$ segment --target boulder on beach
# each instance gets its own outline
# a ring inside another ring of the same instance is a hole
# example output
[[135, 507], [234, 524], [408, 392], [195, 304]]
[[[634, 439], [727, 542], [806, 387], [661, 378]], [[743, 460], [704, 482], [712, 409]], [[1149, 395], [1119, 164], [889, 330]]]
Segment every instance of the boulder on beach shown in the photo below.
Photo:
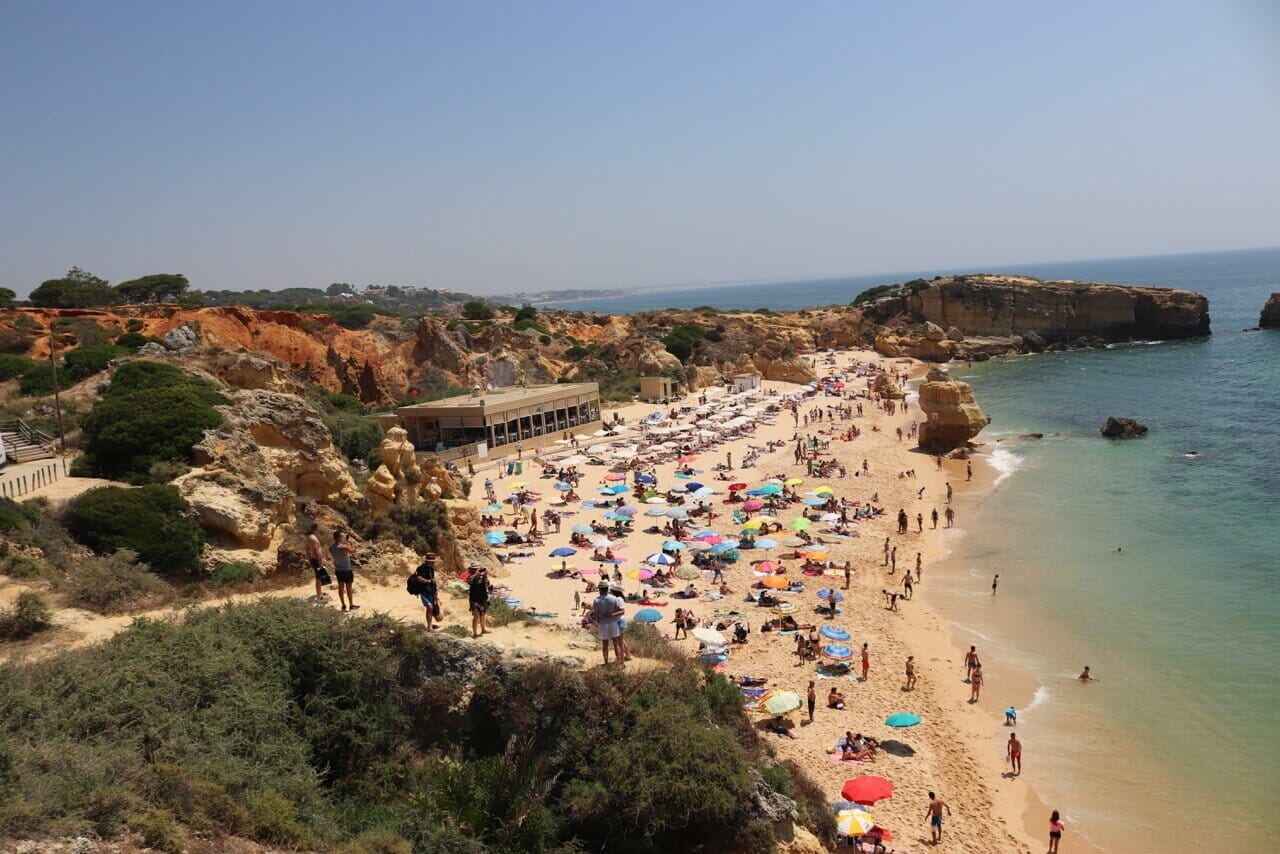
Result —
[[988, 419], [976, 402], [972, 386], [935, 369], [930, 371], [919, 390], [919, 403], [926, 416], [919, 429], [919, 447], [934, 452], [946, 452], [963, 446], [987, 425]]
[[1100, 429], [1101, 434], [1106, 437], [1116, 439], [1122, 439], [1135, 438], [1148, 433], [1148, 428], [1134, 419], [1121, 417], [1111, 416]]

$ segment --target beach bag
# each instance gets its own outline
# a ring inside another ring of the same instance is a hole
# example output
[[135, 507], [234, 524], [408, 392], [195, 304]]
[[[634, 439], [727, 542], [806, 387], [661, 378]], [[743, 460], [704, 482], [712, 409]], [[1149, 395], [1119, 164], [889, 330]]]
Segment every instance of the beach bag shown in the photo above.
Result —
[[411, 595], [418, 596], [425, 592], [427, 588], [427, 584], [425, 580], [415, 572], [408, 576], [406, 583], [406, 591]]
[[326, 568], [322, 566], [317, 572], [317, 576], [322, 586], [331, 586], [333, 582]]

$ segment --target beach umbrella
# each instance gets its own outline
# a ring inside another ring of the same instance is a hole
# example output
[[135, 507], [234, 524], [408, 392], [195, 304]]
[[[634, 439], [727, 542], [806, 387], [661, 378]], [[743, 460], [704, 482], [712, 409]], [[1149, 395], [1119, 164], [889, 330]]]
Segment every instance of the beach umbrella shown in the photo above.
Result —
[[784, 481], [785, 485], [790, 486], [795, 486], [803, 484], [803, 479], [792, 477]]
[[661, 613], [657, 609], [651, 608], [645, 608], [638, 611], [634, 616], [634, 620], [641, 623], [657, 623], [662, 621], [663, 617]]
[[678, 541], [670, 540], [664, 542], [662, 546], [662, 551], [681, 551], [686, 548], [685, 544]]
[[604, 514], [604, 519], [611, 521], [620, 521], [629, 520], [631, 517], [619, 514], [611, 509]]
[[653, 565], [666, 566], [675, 564], [675, 559], [660, 552], [651, 554], [645, 559], [647, 563]]
[[640, 474], [636, 479], [638, 483], [647, 484], [656, 483], [656, 479], [654, 476], [647, 474]]
[[522, 481], [516, 481], [518, 482], [513, 482], [508, 485], [508, 488], [518, 490], [527, 487], [527, 483]]
[[769, 538], [761, 538], [756, 541], [756, 547], [760, 549], [770, 550], [778, 547], [778, 542]]
[[572, 488], [571, 484], [562, 481], [558, 481], [554, 484], [554, 488], [558, 491], [563, 492], [569, 492]]
[[758, 510], [763, 508], [764, 502], [758, 499], [750, 499], [743, 503], [743, 509], [749, 512]]
[[776, 717], [781, 716], [800, 709], [802, 705], [801, 699], [796, 693], [787, 691], [774, 691], [769, 694], [762, 704], [764, 711], [770, 715]]
[[895, 728], [906, 728], [914, 726], [922, 722], [921, 716], [909, 713], [898, 713], [885, 718], [885, 725]]
[[654, 495], [644, 498], [644, 503], [652, 505], [663, 505], [667, 504], [667, 500], [661, 496]]
[[790, 613], [794, 611], [796, 606], [790, 602], [780, 602], [778, 605], [774, 606], [774, 610], [780, 613]]
[[610, 471], [604, 476], [604, 480], [611, 482], [624, 481], [626, 478], [626, 474], [618, 471]]
[[825, 638], [836, 641], [846, 641], [850, 639], [850, 632], [833, 626], [825, 626], [820, 630], [820, 634]]
[[699, 540], [695, 540], [686, 544], [687, 548], [693, 551], [707, 551], [712, 548], [712, 544]]
[[572, 526], [571, 531], [573, 533], [586, 535], [594, 532], [590, 525], [583, 523], [579, 523]]
[[814, 495], [825, 495], [829, 496], [834, 495], [834, 491], [832, 487], [824, 485], [825, 486], [820, 486], [814, 490]]
[[736, 541], [725, 541], [712, 546], [711, 552], [718, 555], [723, 554], [739, 547], [739, 543]]
[[694, 536], [694, 539], [701, 540], [713, 545], [718, 544], [723, 539], [713, 531], [709, 529], [705, 529]]
[[703, 499], [716, 495], [717, 491], [710, 487], [703, 486], [696, 489], [691, 494], [694, 498]]
[[639, 508], [633, 505], [624, 505], [615, 509], [615, 514], [622, 516], [634, 516], [639, 510]]
[[686, 485], [686, 489], [691, 492], [695, 492], [707, 488], [702, 483], [694, 481], [689, 481]]
[[827, 588], [817, 590], [817, 597], [821, 600], [826, 601], [830, 594], [834, 593], [835, 599], [838, 602], [843, 601], [843, 596], [840, 592]]
[[769, 560], [764, 560], [755, 564], [753, 568], [758, 572], [765, 573], [772, 573], [782, 568], [780, 564]]
[[674, 575], [680, 579], [689, 581], [698, 580], [702, 578], [700, 571], [695, 567], [688, 565], [681, 565], [674, 570]]
[[762, 579], [761, 584], [765, 588], [777, 590], [788, 589], [789, 583], [786, 578], [780, 575], [771, 575]]
[[816, 550], [811, 550], [804, 553], [804, 557], [811, 560], [825, 560], [828, 556], [828, 552], [821, 549], [814, 549]]
[[779, 494], [783, 491], [783, 487], [776, 483], [766, 483], [756, 490], [756, 492], [761, 495], [775, 495]]
[[558, 547], [550, 552], [550, 556], [555, 557], [566, 557], [571, 556], [577, 553], [577, 549], [563, 545], [562, 547]]
[[645, 568], [633, 570], [627, 573], [628, 577], [640, 581], [646, 581], [653, 577], [654, 573], [653, 571]]
[[807, 506], [820, 506], [826, 504], [826, 500], [821, 498], [813, 497], [803, 499], [803, 503]]
[[837, 813], [836, 820], [837, 834], [847, 837], [866, 835], [875, 826], [875, 822], [870, 813], [860, 810], [849, 809]]
[[588, 461], [584, 455], [576, 454], [561, 460], [561, 465], [571, 466], [575, 466], [584, 464]]
[[806, 517], [801, 516], [792, 519], [788, 524], [788, 528], [795, 532], [807, 531], [811, 528], [812, 522]]
[[727, 641], [724, 635], [720, 632], [710, 628], [695, 628], [691, 634], [694, 638], [709, 645], [724, 645]]
[[616, 484], [607, 488], [608, 493], [615, 495], [624, 494], [630, 492], [630, 488], [624, 484]]
[[485, 534], [486, 541], [490, 545], [501, 545], [505, 543], [506, 539], [505, 533], [497, 531], [490, 531]]
[[822, 653], [824, 657], [828, 658], [835, 661], [847, 661], [851, 659], [853, 655], [853, 651], [849, 646], [842, 644], [830, 644], [823, 647]]
[[608, 549], [613, 547], [614, 543], [607, 538], [602, 536], [603, 537], [598, 537], [590, 542], [591, 546], [596, 549]]
[[798, 547], [806, 545], [805, 541], [803, 539], [792, 536], [790, 537], [786, 537], [781, 540], [782, 544], [787, 546]]
[[688, 518], [688, 513], [685, 509], [678, 508], [672, 508], [666, 511], [666, 515], [670, 518], [678, 520], [683, 520]]
[[746, 521], [742, 526], [743, 530], [757, 530], [763, 525], [765, 520], [758, 518], [754, 518]]
[[733, 492], [740, 491], [746, 489], [747, 484], [743, 483], [733, 483], [728, 486], [729, 491]]
[[840, 793], [847, 800], [862, 804], [873, 804], [877, 801], [893, 797], [893, 783], [885, 778], [872, 775], [865, 775], [846, 781]]
[[666, 510], [660, 507], [654, 507], [645, 511], [645, 515], [651, 517], [666, 517]]

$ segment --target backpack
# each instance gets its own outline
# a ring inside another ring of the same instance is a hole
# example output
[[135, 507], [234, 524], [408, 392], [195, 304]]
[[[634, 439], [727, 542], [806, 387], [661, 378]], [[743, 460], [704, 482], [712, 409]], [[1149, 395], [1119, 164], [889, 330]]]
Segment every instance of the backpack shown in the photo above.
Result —
[[408, 576], [406, 583], [406, 590], [411, 595], [418, 596], [427, 591], [428, 584], [421, 576], [414, 572]]

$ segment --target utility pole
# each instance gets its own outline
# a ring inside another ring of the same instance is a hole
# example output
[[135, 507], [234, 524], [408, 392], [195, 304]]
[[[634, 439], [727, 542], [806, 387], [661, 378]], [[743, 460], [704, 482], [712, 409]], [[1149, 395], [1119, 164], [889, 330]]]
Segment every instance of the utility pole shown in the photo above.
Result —
[[54, 330], [51, 322], [49, 333], [49, 350], [52, 373], [52, 379], [56, 413], [58, 425], [60, 453], [65, 454], [65, 437], [60, 402], [58, 378], [54, 340]]

